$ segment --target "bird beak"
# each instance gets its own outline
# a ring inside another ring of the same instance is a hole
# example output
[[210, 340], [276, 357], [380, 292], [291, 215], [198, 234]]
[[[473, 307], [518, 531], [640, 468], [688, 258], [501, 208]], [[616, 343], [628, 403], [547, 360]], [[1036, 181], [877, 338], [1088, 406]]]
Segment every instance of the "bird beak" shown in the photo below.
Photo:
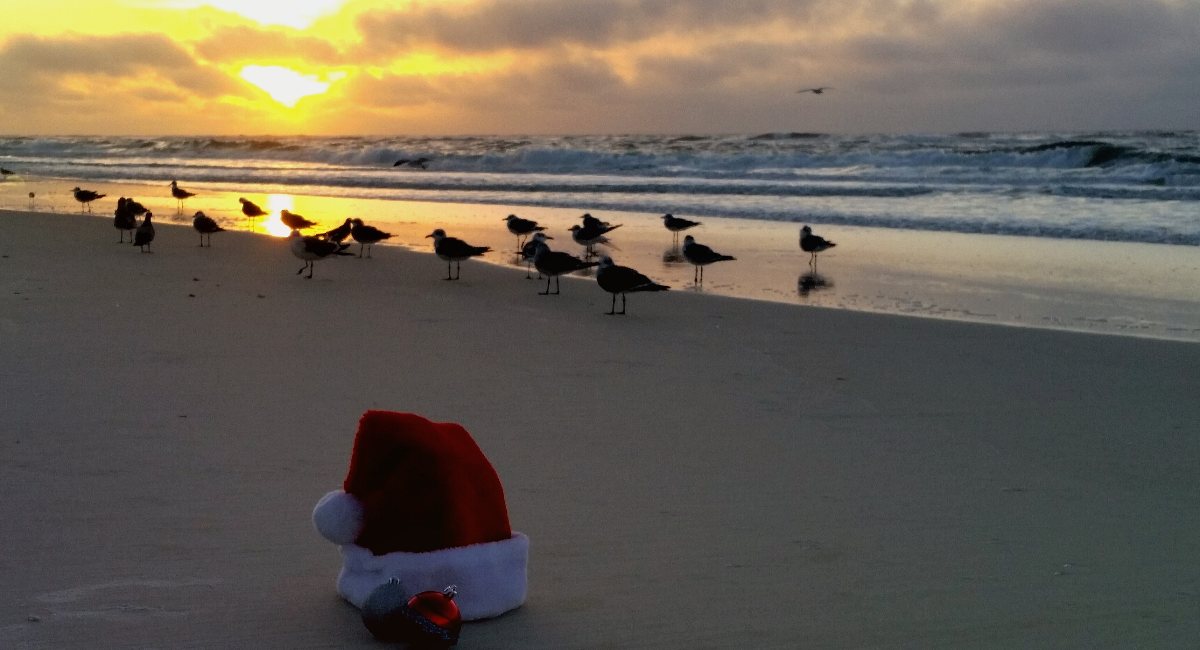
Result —
[[432, 238], [433, 236], [432, 232], [431, 234], [425, 236], [425, 238]]

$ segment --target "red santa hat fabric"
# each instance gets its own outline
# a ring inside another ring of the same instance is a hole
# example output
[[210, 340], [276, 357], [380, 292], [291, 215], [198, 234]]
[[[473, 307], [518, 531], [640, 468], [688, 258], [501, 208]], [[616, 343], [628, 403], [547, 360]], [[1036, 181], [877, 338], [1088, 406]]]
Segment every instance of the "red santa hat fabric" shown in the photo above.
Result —
[[368, 411], [360, 420], [343, 489], [326, 494], [313, 511], [313, 522], [324, 537], [342, 546], [344, 565], [338, 579], [338, 592], [360, 608], [372, 591], [395, 576], [414, 593], [458, 585], [457, 602], [465, 620], [496, 616], [525, 602], [528, 538], [511, 530], [502, 485], [492, 465], [466, 430], [456, 423], [436, 423], [412, 413]]

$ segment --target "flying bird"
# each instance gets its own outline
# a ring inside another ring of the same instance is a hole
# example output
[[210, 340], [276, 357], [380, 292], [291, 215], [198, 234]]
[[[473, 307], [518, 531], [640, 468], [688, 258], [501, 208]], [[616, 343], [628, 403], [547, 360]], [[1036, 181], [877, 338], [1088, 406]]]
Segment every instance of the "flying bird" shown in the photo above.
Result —
[[[616, 265], [609, 256], [603, 256], [600, 260], [596, 275], [597, 283], [603, 290], [612, 294], [612, 306], [607, 315], [618, 314], [623, 316], [626, 312], [626, 294], [631, 292], [658, 291], [669, 290], [668, 286], [656, 283], [648, 277], [629, 267]], [[621, 294], [622, 309], [619, 313], [615, 311], [616, 296]]]
[[420, 157], [415, 159], [401, 159], [396, 161], [393, 165], [394, 167], [406, 165], [406, 164], [413, 167], [419, 167], [422, 169], [427, 169], [427, 163], [431, 161], [431, 159], [426, 157]]
[[674, 238], [677, 239], [680, 232], [687, 229], [700, 225], [700, 222], [690, 220], [673, 216], [669, 213], [662, 216], [665, 228], [674, 234]]
[[[460, 239], [447, 236], [444, 230], [439, 228], [435, 230], [425, 238], [434, 238], [434, 249], [437, 256], [442, 259], [447, 261], [447, 280], [459, 280], [461, 261], [468, 259], [475, 256], [480, 256], [490, 251], [490, 247], [470, 245]], [[453, 278], [450, 274], [450, 263], [454, 263], [456, 272]]]
[[200, 247], [205, 247], [205, 235], [208, 235], [208, 247], [211, 247], [211, 234], [225, 230], [213, 219], [204, 214], [202, 211], [197, 211], [193, 218], [193, 227], [200, 235]]
[[802, 251], [811, 253], [809, 264], [815, 266], [817, 254], [835, 246], [836, 244], [812, 233], [810, 226], [805, 225], [801, 228], [799, 240], [799, 245]]
[[823, 94], [827, 90], [833, 90], [833, 87], [823, 87], [818, 87], [801, 89], [796, 91], [798, 93], [811, 93], [815, 95], [819, 95]]
[[736, 259], [735, 257], [715, 252], [710, 247], [695, 242], [694, 236], [686, 235], [682, 249], [683, 257], [694, 266], [694, 283], [703, 283], [703, 267], [709, 264], [721, 261], [731, 261]]
[[552, 251], [544, 241], [536, 235], [534, 240], [537, 249], [533, 257], [533, 261], [540, 274], [546, 275], [547, 282], [545, 291], [539, 292], [539, 295], [550, 295], [550, 282], [553, 277], [555, 284], [554, 296], [560, 294], [559, 276], [565, 274], [597, 266], [598, 262], [588, 262], [564, 252]]
[[508, 230], [517, 237], [517, 250], [521, 250], [523, 245], [523, 239], [533, 233], [545, 231], [545, 227], [541, 226], [535, 221], [522, 218], [514, 214], [510, 214], [505, 219]]
[[90, 190], [82, 189], [78, 186], [72, 189], [75, 200], [81, 203], [81, 213], [85, 207], [87, 212], [92, 212], [90, 203], [95, 200], [105, 197], [107, 195]]
[[172, 196], [178, 200], [178, 213], [182, 213], [184, 201], [188, 198], [195, 196], [195, 193], [187, 191], [179, 187], [176, 180], [173, 180], [170, 185]]
[[247, 217], [252, 218], [266, 216], [269, 214], [253, 202], [243, 198], [239, 198], [238, 200], [241, 204], [241, 212]]
[[339, 243], [343, 242], [346, 238], [351, 236], [353, 225], [353, 219], [347, 218], [343, 224], [317, 236], [321, 238]]
[[363, 257], [364, 248], [366, 249], [367, 257], [371, 257], [371, 248], [374, 244], [394, 236], [393, 235], [372, 226], [364, 224], [363, 220], [359, 218], [355, 218], [351, 220], [352, 225], [350, 233], [354, 240], [360, 244], [359, 258]]
[[317, 222], [312, 221], [299, 214], [291, 212], [284, 208], [280, 213], [280, 221], [289, 228], [295, 230], [300, 230], [316, 226]]
[[133, 240], [133, 245], [139, 247], [142, 253], [153, 252], [149, 250], [150, 245], [155, 236], [155, 230], [152, 222], [153, 214], [150, 212], [146, 212], [142, 222], [136, 229]]
[[346, 255], [352, 255], [344, 251], [350, 244], [337, 243], [312, 236], [304, 236], [296, 229], [292, 229], [289, 238], [290, 249], [294, 256], [305, 261], [305, 265], [298, 270], [296, 274], [298, 275], [307, 269], [309, 271], [306, 279], [312, 279], [315, 261], [333, 256]]

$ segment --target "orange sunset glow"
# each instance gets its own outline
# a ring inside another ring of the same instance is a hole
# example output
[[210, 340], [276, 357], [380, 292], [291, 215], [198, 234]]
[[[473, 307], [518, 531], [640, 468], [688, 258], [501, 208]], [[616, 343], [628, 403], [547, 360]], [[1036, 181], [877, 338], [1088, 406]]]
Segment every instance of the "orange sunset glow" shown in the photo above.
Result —
[[[663, 2], [656, 0], [303, 0], [251, 2], [232, 0], [46, 0], [7, 4], [0, 15], [0, 132], [17, 134], [446, 134], [864, 132], [951, 132], [965, 130], [1195, 128], [1195, 42], [1200, 35], [1200, 3], [1190, 0], [1096, 0], [884, 0], [873, 2], [762, 0], [746, 7], [725, 1]], [[820, 85], [837, 89], [820, 97], [795, 91]]]

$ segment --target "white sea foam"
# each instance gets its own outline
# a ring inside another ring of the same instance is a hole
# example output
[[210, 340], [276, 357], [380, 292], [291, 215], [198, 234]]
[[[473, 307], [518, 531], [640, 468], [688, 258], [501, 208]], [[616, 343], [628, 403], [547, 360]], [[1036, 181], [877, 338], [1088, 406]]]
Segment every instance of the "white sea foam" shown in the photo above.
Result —
[[[1171, 133], [902, 135], [851, 136], [798, 133], [722, 136], [587, 136], [396, 138], [342, 137], [0, 138], [0, 164], [25, 174], [85, 180], [96, 183], [124, 181], [156, 183], [175, 178], [191, 187], [254, 188], [258, 191], [304, 191], [332, 196], [474, 202], [850, 224], [900, 228], [1200, 245], [1200, 133]], [[391, 166], [395, 160], [424, 156], [432, 159], [428, 170]]]

